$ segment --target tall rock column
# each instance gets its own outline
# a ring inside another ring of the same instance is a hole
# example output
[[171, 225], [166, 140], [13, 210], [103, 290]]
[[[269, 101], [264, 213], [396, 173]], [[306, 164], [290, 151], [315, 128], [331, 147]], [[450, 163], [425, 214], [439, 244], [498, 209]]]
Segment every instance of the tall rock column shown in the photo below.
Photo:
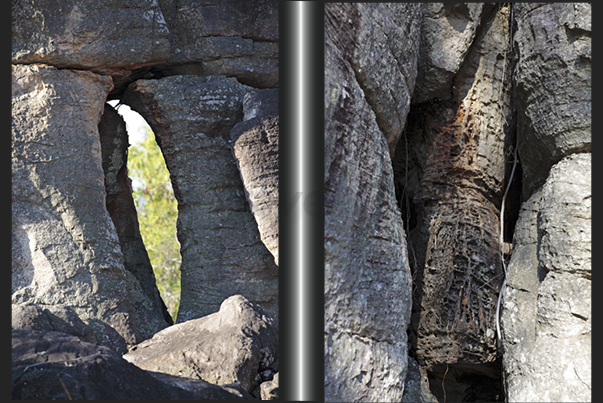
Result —
[[501, 320], [504, 383], [507, 401], [591, 401], [591, 250], [591, 5], [586, 3], [567, 4], [518, 4], [514, 6], [517, 29], [514, 39], [517, 53], [517, 66], [514, 76], [516, 82], [518, 151], [523, 170], [523, 196], [529, 200], [524, 203], [515, 229], [513, 254], [509, 265], [502, 303]]
[[[505, 178], [505, 144], [509, 127], [510, 103], [509, 7], [487, 5], [481, 10], [466, 7], [459, 10], [441, 5], [441, 13], [433, 13], [443, 21], [435, 23], [426, 17], [424, 24], [450, 24], [454, 27], [468, 27], [457, 32], [459, 46], [465, 44], [466, 48], [450, 48], [448, 59], [461, 60], [455, 72], [452, 61], [446, 76], [450, 76], [447, 90], [432, 88], [429, 82], [418, 83], [415, 97], [422, 99], [438, 92], [443, 99], [435, 98], [414, 106], [410, 113], [406, 132], [398, 143], [394, 164], [403, 199], [402, 210], [416, 222], [410, 222], [415, 282], [411, 339], [418, 362], [429, 371], [442, 373], [450, 365], [458, 364], [497, 377], [496, 372], [481, 366], [494, 363], [497, 359], [495, 315], [498, 292], [503, 279], [499, 238], [499, 212]], [[414, 208], [413, 214], [408, 214], [404, 200]], [[423, 40], [434, 40], [433, 33]], [[433, 65], [428, 61], [422, 61], [422, 65]], [[441, 52], [441, 45], [433, 47]]]
[[114, 226], [105, 206], [105, 188], [98, 125], [107, 95], [112, 87], [111, 78], [85, 71], [68, 70], [33, 64], [13, 66], [12, 79], [12, 249], [13, 253], [12, 276], [12, 301], [14, 305], [38, 304], [53, 312], [72, 311], [91, 328], [98, 342], [123, 352], [125, 344], [136, 344], [168, 325], [155, 310], [135, 278], [124, 269], [122, 253]]
[[243, 118], [242, 102], [244, 95], [253, 89], [239, 83], [236, 79], [219, 76], [171, 76], [156, 80], [140, 80], [130, 85], [122, 101], [140, 113], [150, 124], [164, 155], [178, 203], [178, 236], [181, 246], [181, 300], [177, 321], [182, 322], [217, 312], [223, 300], [234, 294], [240, 294], [264, 309], [274, 318], [278, 318], [278, 269], [271, 254], [261, 240], [257, 225], [248, 203], [232, 149], [231, 128]]
[[384, 4], [326, 3], [325, 8], [325, 279], [325, 401], [399, 401], [402, 397], [407, 366], [407, 328], [410, 319], [411, 301], [411, 280], [407, 256], [405, 235], [395, 197], [390, 151], [395, 145], [404, 126], [416, 75], [416, 58], [420, 7], [415, 4]]

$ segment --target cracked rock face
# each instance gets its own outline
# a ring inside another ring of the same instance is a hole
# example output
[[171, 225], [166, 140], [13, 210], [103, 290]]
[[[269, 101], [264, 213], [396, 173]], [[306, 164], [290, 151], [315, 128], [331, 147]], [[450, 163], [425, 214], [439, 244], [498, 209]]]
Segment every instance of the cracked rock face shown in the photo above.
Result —
[[[105, 193], [98, 125], [106, 97], [111, 88], [111, 78], [84, 71], [58, 69], [41, 65], [13, 65], [12, 166], [13, 181], [12, 192], [12, 304], [38, 304], [57, 308], [70, 307], [83, 320], [87, 322], [99, 341], [111, 340], [113, 336], [106, 334], [106, 325], [112, 326], [126, 344], [136, 344], [167, 325], [159, 312], [155, 311], [134, 276], [125, 270], [122, 253], [114, 225], [105, 207]], [[119, 350], [124, 347], [116, 344], [111, 346]]]
[[150, 124], [165, 158], [170, 174], [179, 210], [177, 230], [182, 254], [181, 277], [181, 300], [177, 321], [182, 322], [216, 312], [224, 299], [235, 294], [242, 294], [252, 302], [261, 306], [273, 317], [278, 318], [278, 270], [273, 257], [262, 242], [255, 220], [245, 196], [245, 191], [232, 150], [231, 128], [243, 118], [242, 102], [244, 95], [252, 89], [239, 83], [233, 78], [219, 77], [171, 76], [156, 80], [139, 80], [128, 88], [123, 101], [141, 114]]
[[[329, 3], [325, 5], [325, 266], [325, 401], [395, 401], [401, 399], [407, 366], [407, 348], [406, 331], [410, 317], [411, 300], [410, 277], [404, 231], [396, 203], [387, 134], [380, 129], [379, 119], [386, 121], [393, 116], [404, 121], [403, 104], [395, 103], [386, 108], [388, 95], [378, 101], [369, 99], [368, 88], [392, 81], [390, 73], [395, 72], [397, 88], [413, 80], [412, 64], [403, 64], [403, 70], [397, 70], [395, 61], [391, 71], [372, 77], [360, 78], [355, 68], [364, 68], [363, 63], [374, 63], [364, 58], [369, 56], [361, 41], [369, 41], [385, 49], [387, 59], [394, 61], [397, 53], [387, 51], [387, 37], [384, 32], [403, 38], [408, 45], [413, 40], [406, 31], [398, 32], [397, 27], [410, 27], [411, 32], [418, 31], [418, 5], [374, 4], [369, 5]], [[388, 15], [384, 25], [372, 25], [374, 17]], [[370, 105], [380, 103], [384, 109]]]

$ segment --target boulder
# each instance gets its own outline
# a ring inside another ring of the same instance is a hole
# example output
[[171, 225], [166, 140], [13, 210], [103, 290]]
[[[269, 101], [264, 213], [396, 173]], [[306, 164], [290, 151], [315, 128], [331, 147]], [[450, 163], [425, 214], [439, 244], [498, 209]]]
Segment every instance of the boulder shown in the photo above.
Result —
[[[411, 299], [411, 280], [407, 256], [405, 235], [396, 201], [388, 141], [378, 122], [380, 118], [386, 120], [395, 114], [398, 119], [405, 120], [397, 103], [378, 115], [363, 87], [377, 85], [370, 77], [358, 78], [359, 54], [369, 50], [359, 41], [371, 39], [376, 53], [374, 58], [388, 60], [395, 64], [399, 49], [390, 53], [386, 33], [410, 43], [417, 38], [405, 36], [407, 27], [419, 23], [417, 5], [397, 4], [360, 5], [353, 3], [326, 3], [325, 8], [325, 227], [325, 349], [325, 401], [396, 401], [401, 399], [407, 366], [407, 328], [410, 319]], [[397, 78], [377, 75], [380, 79], [412, 81], [412, 75], [404, 76], [405, 72], [412, 71], [412, 62], [401, 67], [389, 66]], [[381, 22], [370, 18], [394, 14], [395, 19], [386, 18], [384, 26], [371, 26]]]
[[514, 248], [508, 270], [506, 285], [503, 295], [501, 322], [503, 345], [503, 364], [505, 387], [509, 401], [591, 401], [591, 330], [592, 326], [591, 311], [591, 153], [571, 154], [554, 165], [543, 187], [534, 192], [522, 208], [515, 233]]
[[105, 324], [114, 328], [126, 344], [133, 345], [147, 338], [167, 325], [160, 312], [156, 310], [134, 276], [124, 268], [123, 257], [115, 227], [106, 209], [104, 179], [98, 125], [107, 95], [111, 88], [111, 78], [84, 71], [62, 69], [41, 65], [12, 65], [12, 304], [36, 304], [73, 310], [81, 320], [87, 323], [102, 322], [95, 330], [98, 340], [103, 340]]
[[89, 400], [93, 399], [114, 400], [138, 399], [143, 400], [167, 400], [176, 399], [199, 400], [213, 399], [220, 400], [244, 400], [239, 396], [220, 387], [200, 380], [196, 380], [194, 389], [177, 386], [174, 382], [159, 379], [123, 359], [111, 349], [86, 342], [77, 337], [59, 332], [41, 332], [21, 329], [12, 331], [12, 399], [25, 400]]
[[416, 104], [432, 100], [447, 100], [451, 98], [451, 88], [454, 77], [459, 70], [468, 53], [482, 19], [484, 3], [421, 3], [422, 19], [420, 40], [417, 44], [419, 49], [418, 68], [418, 74], [412, 102]]
[[274, 0], [263, 0], [251, 2], [244, 0], [225, 0], [214, 2], [201, 2], [194, 0], [161, 0], [160, 5], [166, 19], [171, 47], [169, 59], [161, 68], [163, 74], [176, 75], [193, 74], [202, 76], [215, 75], [235, 76], [242, 83], [258, 88], [273, 88], [278, 86], [278, 2]]
[[12, 62], [21, 64], [42, 63], [60, 68], [81, 69], [89, 70], [101, 74], [111, 74], [117, 87], [121, 87], [128, 79], [132, 70], [162, 62], [168, 58], [170, 53], [169, 32], [161, 10], [156, 0], [135, 1], [131, 0], [118, 1], [108, 0], [100, 0], [92, 2], [81, 0], [67, 0], [58, 2], [42, 0], [12, 2]]
[[191, 378], [199, 378], [219, 385], [236, 383], [241, 385], [248, 393], [258, 386], [261, 379], [261, 373], [274, 366], [278, 357], [278, 332], [274, 321], [258, 306], [251, 303], [241, 295], [235, 295], [225, 300], [217, 313], [168, 327], [151, 338], [132, 348], [123, 358], [143, 369]]
[[102, 164], [105, 175], [106, 203], [107, 209], [115, 226], [124, 258], [124, 267], [135, 276], [156, 311], [161, 313], [166, 322], [171, 325], [173, 321], [159, 293], [156, 283], [154, 272], [139, 230], [138, 217], [132, 194], [131, 180], [128, 176], [127, 165], [128, 137], [125, 123], [121, 117], [111, 105], [105, 103], [104, 112], [99, 123], [99, 129], [102, 157]]
[[224, 299], [235, 294], [242, 294], [252, 302], [262, 306], [272, 317], [278, 318], [278, 269], [271, 254], [262, 243], [258, 227], [245, 196], [245, 191], [232, 150], [231, 128], [243, 118], [242, 101], [245, 94], [251, 90], [233, 78], [219, 77], [171, 76], [156, 80], [139, 80], [129, 86], [122, 101], [141, 114], [151, 126], [165, 158], [178, 204], [178, 238], [181, 245], [181, 299], [177, 322], [183, 322], [216, 312]]
[[526, 201], [535, 189], [541, 186], [547, 178], [550, 167], [569, 154], [579, 152], [590, 152], [591, 148], [591, 3], [569, 3], [547, 4], [523, 3], [514, 6], [517, 29], [514, 38], [517, 50], [517, 64], [514, 75], [516, 90], [517, 129], [519, 137], [519, 155], [522, 163], [523, 179], [523, 196]]
[[245, 194], [255, 218], [262, 241], [274, 257], [275, 262], [278, 266], [278, 241], [279, 219], [278, 211], [279, 195], [279, 167], [278, 150], [279, 128], [278, 105], [278, 89], [265, 89], [248, 92], [243, 99], [243, 121], [236, 124], [230, 133], [233, 144], [233, 150], [245, 189]]

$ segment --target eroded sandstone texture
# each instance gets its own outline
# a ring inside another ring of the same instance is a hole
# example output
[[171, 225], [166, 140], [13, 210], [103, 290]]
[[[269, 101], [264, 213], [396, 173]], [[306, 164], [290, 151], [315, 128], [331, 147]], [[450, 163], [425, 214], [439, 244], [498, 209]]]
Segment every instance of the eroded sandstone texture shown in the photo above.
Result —
[[12, 231], [13, 237], [12, 304], [40, 304], [51, 310], [69, 307], [88, 322], [101, 344], [113, 339], [104, 325], [108, 324], [114, 328], [127, 344], [135, 344], [150, 336], [167, 325], [160, 312], [154, 309], [151, 301], [141, 288], [135, 277], [124, 268], [123, 255], [115, 229], [105, 205], [105, 192], [98, 124], [104, 107], [104, 101], [112, 85], [111, 78], [86, 71], [67, 70], [35, 64], [13, 66], [12, 153]]
[[261, 240], [257, 225], [245, 196], [245, 191], [232, 150], [231, 129], [243, 116], [242, 102], [244, 95], [252, 89], [239, 83], [236, 79], [223, 77], [171, 76], [156, 80], [138, 80], [129, 87], [123, 101], [140, 113], [150, 124], [164, 155], [179, 206], [178, 231], [182, 257], [181, 276], [181, 299], [178, 317], [178, 323], [216, 312], [224, 299], [235, 294], [242, 294], [251, 301], [263, 307], [273, 317], [278, 317], [278, 269], [271, 254]]
[[233, 144], [233, 150], [245, 189], [245, 194], [255, 218], [262, 241], [274, 257], [276, 265], [278, 265], [278, 235], [279, 227], [278, 214], [279, 192], [279, 167], [278, 146], [279, 142], [278, 89], [266, 89], [249, 92], [243, 97], [243, 121], [236, 124], [230, 133]]
[[514, 235], [514, 249], [509, 266], [501, 313], [503, 372], [508, 401], [587, 401], [591, 400], [591, 186], [591, 40], [590, 35], [591, 23], [590, 4], [518, 4], [515, 9], [517, 31], [515, 35], [518, 55], [516, 72], [519, 155], [523, 166], [523, 195], [530, 198], [523, 204]]
[[[395, 198], [393, 175], [389, 151], [394, 144], [408, 109], [408, 96], [412, 91], [416, 74], [416, 42], [419, 25], [419, 6], [414, 4], [344, 4], [329, 3], [325, 5], [325, 268], [325, 401], [395, 401], [401, 399], [407, 366], [407, 341], [406, 332], [410, 317], [411, 289], [405, 235]], [[393, 90], [380, 93], [376, 89], [389, 87]], [[362, 72], [366, 67], [374, 70]]]

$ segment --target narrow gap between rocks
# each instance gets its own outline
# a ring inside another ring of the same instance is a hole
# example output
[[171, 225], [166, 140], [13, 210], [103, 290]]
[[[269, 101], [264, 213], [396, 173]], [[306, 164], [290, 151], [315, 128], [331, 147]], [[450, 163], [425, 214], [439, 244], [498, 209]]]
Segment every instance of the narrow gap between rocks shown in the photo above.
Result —
[[156, 280], [157, 287], [170, 315], [175, 324], [179, 306], [181, 289], [180, 280], [180, 267], [181, 263], [180, 244], [177, 238], [176, 226], [178, 213], [177, 206], [168, 170], [162, 153], [155, 139], [155, 134], [142, 116], [125, 104], [121, 104], [118, 100], [108, 101], [122, 117], [126, 123], [129, 144], [127, 158], [127, 169], [132, 187], [132, 195], [136, 207], [140, 232], [151, 263]]

